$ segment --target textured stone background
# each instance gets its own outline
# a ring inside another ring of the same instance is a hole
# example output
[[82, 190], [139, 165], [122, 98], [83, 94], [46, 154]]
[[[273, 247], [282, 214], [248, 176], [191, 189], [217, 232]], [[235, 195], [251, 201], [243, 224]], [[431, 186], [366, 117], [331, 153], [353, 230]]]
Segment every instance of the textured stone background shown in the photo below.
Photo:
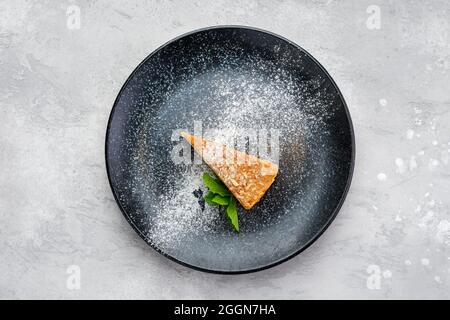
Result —
[[[263, 1], [79, 1], [10, 1], [0, 0], [0, 298], [450, 298], [450, 87], [450, 3], [446, 1]], [[292, 260], [272, 269], [250, 275], [228, 276], [201, 273], [178, 265], [162, 257], [146, 245], [128, 225], [115, 203], [107, 181], [104, 160], [104, 139], [108, 115], [118, 91], [134, 67], [148, 54], [166, 41], [193, 29], [220, 24], [242, 24], [266, 29], [291, 39], [313, 54], [331, 73], [347, 100], [356, 131], [357, 152], [354, 180], [346, 202], [334, 223], [312, 247]], [[70, 291], [66, 285], [71, 265], [80, 266], [82, 288]], [[80, 9], [80, 29], [73, 28], [73, 5]], [[380, 9], [380, 29], [372, 22], [373, 3]]]

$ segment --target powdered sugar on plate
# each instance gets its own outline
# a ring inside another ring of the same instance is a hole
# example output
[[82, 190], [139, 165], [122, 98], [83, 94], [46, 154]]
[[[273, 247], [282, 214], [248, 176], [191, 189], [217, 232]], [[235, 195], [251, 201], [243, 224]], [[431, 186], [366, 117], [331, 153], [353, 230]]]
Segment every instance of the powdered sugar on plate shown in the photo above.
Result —
[[[160, 109], [157, 117], [160, 123], [174, 129], [184, 128], [192, 133], [194, 121], [201, 121], [203, 125], [203, 134], [205, 138], [239, 148], [235, 143], [235, 139], [251, 129], [280, 130], [280, 171], [275, 188], [281, 192], [290, 193], [303, 192], [296, 187], [309, 174], [316, 174], [315, 170], [321, 166], [309, 166], [309, 171], [303, 163], [307, 153], [310, 159], [322, 159], [323, 155], [315, 154], [321, 150], [316, 147], [327, 132], [326, 120], [333, 115], [333, 108], [322, 89], [320, 79], [300, 81], [288, 70], [282, 67], [283, 63], [282, 58], [274, 62], [255, 55], [238, 66], [234, 65], [240, 51], [227, 49], [219, 54], [222, 63], [212, 70], [208, 70], [201, 74], [193, 71], [179, 83], [176, 90], [168, 94], [164, 107]], [[209, 168], [204, 164], [193, 164], [179, 167], [158, 167], [159, 173], [167, 176], [168, 185], [159, 193], [156, 213], [150, 217], [148, 236], [153, 244], [164, 251], [169, 251], [187, 238], [198, 237], [227, 227], [227, 223], [220, 208], [206, 205], [203, 211], [198, 199], [194, 194], [198, 190], [206, 191], [202, 185], [201, 176]], [[267, 215], [256, 213], [261, 215], [259, 224], [275, 223], [279, 216], [272, 213]], [[264, 200], [260, 207], [260, 211], [268, 212], [273, 211], [274, 204]], [[208, 53], [199, 55], [191, 65], [200, 64], [208, 59]], [[248, 213], [239, 207], [240, 223], [245, 224]], [[276, 205], [285, 206], [285, 210], [291, 210], [295, 205], [291, 203]], [[257, 225], [248, 224], [247, 232], [256, 231]], [[283, 166], [290, 166], [289, 175], [285, 175]], [[160, 140], [168, 142], [168, 136], [163, 136]], [[324, 171], [323, 176], [330, 174]], [[197, 97], [190, 102], [191, 97]]]
[[211, 232], [215, 226], [220, 217], [219, 207], [209, 205], [205, 206], [200, 205], [202, 196], [207, 191], [202, 185], [201, 176], [206, 170], [201, 166], [190, 166], [185, 168], [185, 172], [172, 191], [159, 195], [159, 202], [157, 207], [161, 209], [157, 211], [155, 216], [151, 216], [151, 229], [149, 233], [154, 244], [157, 244], [160, 249], [167, 250], [178, 242], [183, 240], [187, 236], [198, 236], [199, 234]]

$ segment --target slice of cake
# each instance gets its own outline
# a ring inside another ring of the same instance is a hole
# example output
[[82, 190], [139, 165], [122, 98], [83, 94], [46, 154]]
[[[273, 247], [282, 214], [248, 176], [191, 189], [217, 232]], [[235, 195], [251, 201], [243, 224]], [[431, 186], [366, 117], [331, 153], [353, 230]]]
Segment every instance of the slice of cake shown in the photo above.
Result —
[[215, 173], [223, 182], [245, 209], [250, 209], [257, 203], [258, 203], [265, 193], [273, 183], [278, 173], [278, 166], [270, 161], [264, 160], [259, 158], [215, 142], [206, 140], [200, 137], [192, 135], [186, 132], [181, 132], [181, 136], [187, 140], [193, 147], [196, 152], [201, 155], [203, 159]]

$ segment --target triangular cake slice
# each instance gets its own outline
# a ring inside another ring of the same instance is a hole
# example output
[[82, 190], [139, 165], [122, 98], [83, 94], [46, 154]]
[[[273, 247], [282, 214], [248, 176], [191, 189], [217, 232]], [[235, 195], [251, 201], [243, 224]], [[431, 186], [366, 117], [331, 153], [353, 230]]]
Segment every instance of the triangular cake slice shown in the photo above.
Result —
[[197, 136], [191, 135], [186, 132], [181, 132], [181, 136], [187, 140], [193, 147], [196, 152], [201, 155], [203, 159], [228, 188], [245, 209], [250, 209], [257, 203], [258, 203], [265, 193], [273, 183], [278, 173], [278, 166], [270, 161], [259, 158], [215, 142], [207, 140]]

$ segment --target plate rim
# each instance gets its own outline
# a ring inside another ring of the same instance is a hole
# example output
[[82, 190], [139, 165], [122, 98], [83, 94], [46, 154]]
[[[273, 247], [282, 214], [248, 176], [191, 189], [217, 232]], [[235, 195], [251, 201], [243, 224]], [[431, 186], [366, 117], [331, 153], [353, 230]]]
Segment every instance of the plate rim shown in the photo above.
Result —
[[[305, 49], [294, 42], [284, 37], [272, 32], [260, 28], [243, 25], [216, 25], [192, 30], [182, 34], [166, 42], [159, 46], [148, 55], [135, 67], [122, 86], [115, 99], [108, 120], [105, 137], [105, 164], [108, 181], [116, 203], [125, 218], [142, 240], [157, 252], [163, 256], [183, 266], [199, 271], [216, 274], [244, 274], [256, 272], [271, 268], [281, 264], [295, 257], [310, 247], [316, 240], [322, 236], [334, 220], [342, 207], [348, 194], [352, 180], [355, 166], [356, 148], [354, 128], [351, 116], [346, 102], [343, 95], [334, 80], [325, 68]], [[343, 192], [338, 203], [327, 221], [319, 230], [315, 235], [296, 251], [285, 257], [268, 264], [259, 267], [233, 271], [234, 270], [223, 270], [203, 268], [180, 260], [163, 251], [149, 241], [149, 238], [139, 230], [132, 220], [129, 215], [119, 202], [119, 198], [113, 186], [108, 160], [109, 140], [112, 119], [114, 115], [119, 99], [129, 82], [140, 68], [143, 65], [152, 57], [162, 49], [168, 45], [183, 38], [196, 33], [212, 30], [215, 29], [242, 29], [260, 32], [276, 37], [301, 51], [313, 61], [331, 81], [331, 82], [342, 102], [350, 130], [351, 146], [351, 156], [349, 172]]]

